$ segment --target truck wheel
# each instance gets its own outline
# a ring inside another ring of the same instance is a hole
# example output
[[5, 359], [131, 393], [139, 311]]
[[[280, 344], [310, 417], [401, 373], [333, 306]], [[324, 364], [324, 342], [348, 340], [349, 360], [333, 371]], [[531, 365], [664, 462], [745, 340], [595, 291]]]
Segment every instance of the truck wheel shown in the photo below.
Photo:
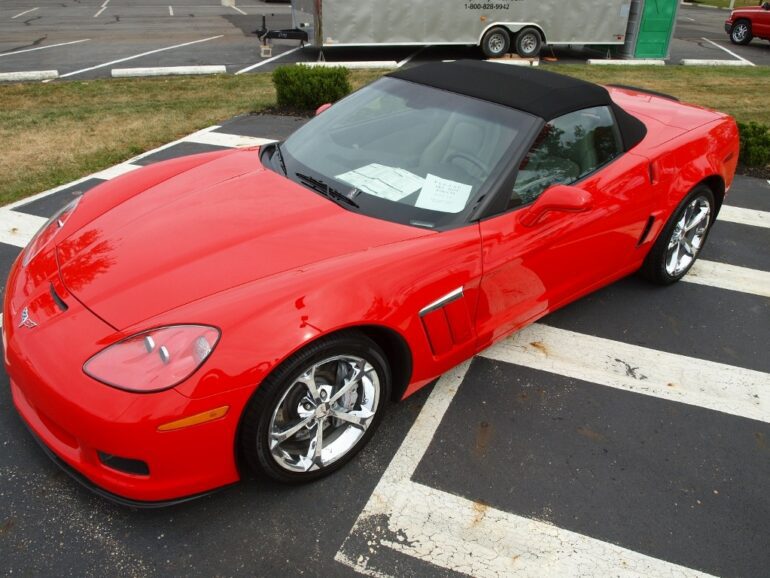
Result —
[[487, 31], [482, 40], [481, 47], [483, 52], [486, 57], [491, 58], [500, 57], [508, 53], [510, 48], [510, 35], [507, 29], [500, 27], [494, 27]]
[[526, 27], [519, 32], [516, 37], [515, 46], [517, 54], [523, 58], [536, 58], [539, 54], [542, 47], [542, 38], [539, 31], [532, 27]]
[[750, 21], [743, 19], [745, 20], [738, 20], [733, 26], [730, 36], [731, 42], [738, 45], [745, 45], [751, 42], [752, 38], [752, 30]]

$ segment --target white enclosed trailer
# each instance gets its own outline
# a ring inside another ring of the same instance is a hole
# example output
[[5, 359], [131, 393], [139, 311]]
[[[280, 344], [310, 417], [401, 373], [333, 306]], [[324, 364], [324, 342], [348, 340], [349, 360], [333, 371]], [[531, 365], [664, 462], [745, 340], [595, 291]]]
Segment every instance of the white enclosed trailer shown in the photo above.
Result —
[[299, 39], [319, 48], [334, 46], [424, 45], [479, 45], [490, 58], [514, 51], [525, 57], [536, 56], [543, 45], [624, 45], [632, 0], [497, 0], [489, 2], [477, 0], [292, 0], [293, 30], [262, 31], [261, 37]]

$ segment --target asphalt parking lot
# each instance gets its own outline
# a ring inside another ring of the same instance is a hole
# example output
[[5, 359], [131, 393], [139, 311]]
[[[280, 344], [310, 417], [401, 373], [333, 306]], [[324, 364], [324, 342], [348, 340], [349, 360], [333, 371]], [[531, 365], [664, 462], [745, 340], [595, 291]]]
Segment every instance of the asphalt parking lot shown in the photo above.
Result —
[[[0, 73], [26, 71], [57, 70], [61, 79], [84, 79], [109, 77], [113, 68], [192, 66], [223, 66], [228, 73], [269, 71], [280, 64], [317, 61], [320, 52], [310, 46], [300, 50], [296, 41], [274, 41], [271, 58], [261, 58], [258, 38], [253, 33], [261, 24], [264, 15], [269, 28], [287, 28], [291, 26], [291, 7], [287, 4], [250, 0], [226, 6], [216, 0], [60, 0], [9, 0], [0, 5]], [[757, 40], [744, 47], [736, 47], [729, 42], [723, 26], [727, 11], [682, 5], [668, 63], [677, 64], [683, 59], [745, 60], [756, 65], [770, 65], [770, 42]], [[389, 61], [408, 66], [427, 61], [482, 57], [477, 47], [427, 47], [343, 48], [325, 49], [323, 56], [328, 61]], [[587, 59], [606, 56], [603, 52], [576, 47], [557, 47], [544, 50], [542, 64], [553, 65], [564, 62], [583, 62]]]
[[[442, 377], [437, 384], [392, 407], [370, 445], [348, 467], [315, 484], [288, 488], [252, 478], [204, 499], [164, 510], [138, 511], [114, 506], [80, 488], [44, 456], [13, 411], [6, 375], [0, 371], [0, 569], [2, 575], [61, 576], [250, 575], [371, 576], [634, 575], [681, 575], [762, 576], [770, 565], [770, 359], [766, 353], [770, 334], [770, 182], [738, 176], [698, 263], [682, 282], [667, 288], [653, 287], [632, 276], [556, 312]], [[0, 277], [5, 278], [12, 262], [38, 226], [72, 197], [120, 174], [167, 158], [226, 147], [252, 145], [286, 136], [303, 121], [289, 117], [246, 116], [224, 123], [76, 182], [0, 209]]]

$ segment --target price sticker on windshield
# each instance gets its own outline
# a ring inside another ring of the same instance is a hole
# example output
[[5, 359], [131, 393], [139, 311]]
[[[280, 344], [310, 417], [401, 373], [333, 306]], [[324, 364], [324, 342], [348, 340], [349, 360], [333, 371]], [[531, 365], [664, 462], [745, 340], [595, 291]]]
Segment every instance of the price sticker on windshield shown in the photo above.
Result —
[[458, 213], [464, 210], [473, 186], [455, 181], [444, 179], [432, 174], [428, 174], [415, 206], [420, 208], [449, 213]]

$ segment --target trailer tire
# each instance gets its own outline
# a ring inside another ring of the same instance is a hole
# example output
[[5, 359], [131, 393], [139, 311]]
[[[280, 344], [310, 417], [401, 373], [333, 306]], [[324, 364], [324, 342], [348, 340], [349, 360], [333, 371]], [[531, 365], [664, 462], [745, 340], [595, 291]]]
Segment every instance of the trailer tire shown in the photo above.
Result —
[[487, 31], [482, 39], [481, 46], [484, 55], [489, 58], [501, 57], [509, 52], [511, 40], [509, 31], [502, 27], [494, 27]]
[[515, 44], [515, 48], [518, 55], [523, 58], [537, 58], [542, 47], [543, 41], [541, 34], [535, 27], [525, 27], [516, 35]]

